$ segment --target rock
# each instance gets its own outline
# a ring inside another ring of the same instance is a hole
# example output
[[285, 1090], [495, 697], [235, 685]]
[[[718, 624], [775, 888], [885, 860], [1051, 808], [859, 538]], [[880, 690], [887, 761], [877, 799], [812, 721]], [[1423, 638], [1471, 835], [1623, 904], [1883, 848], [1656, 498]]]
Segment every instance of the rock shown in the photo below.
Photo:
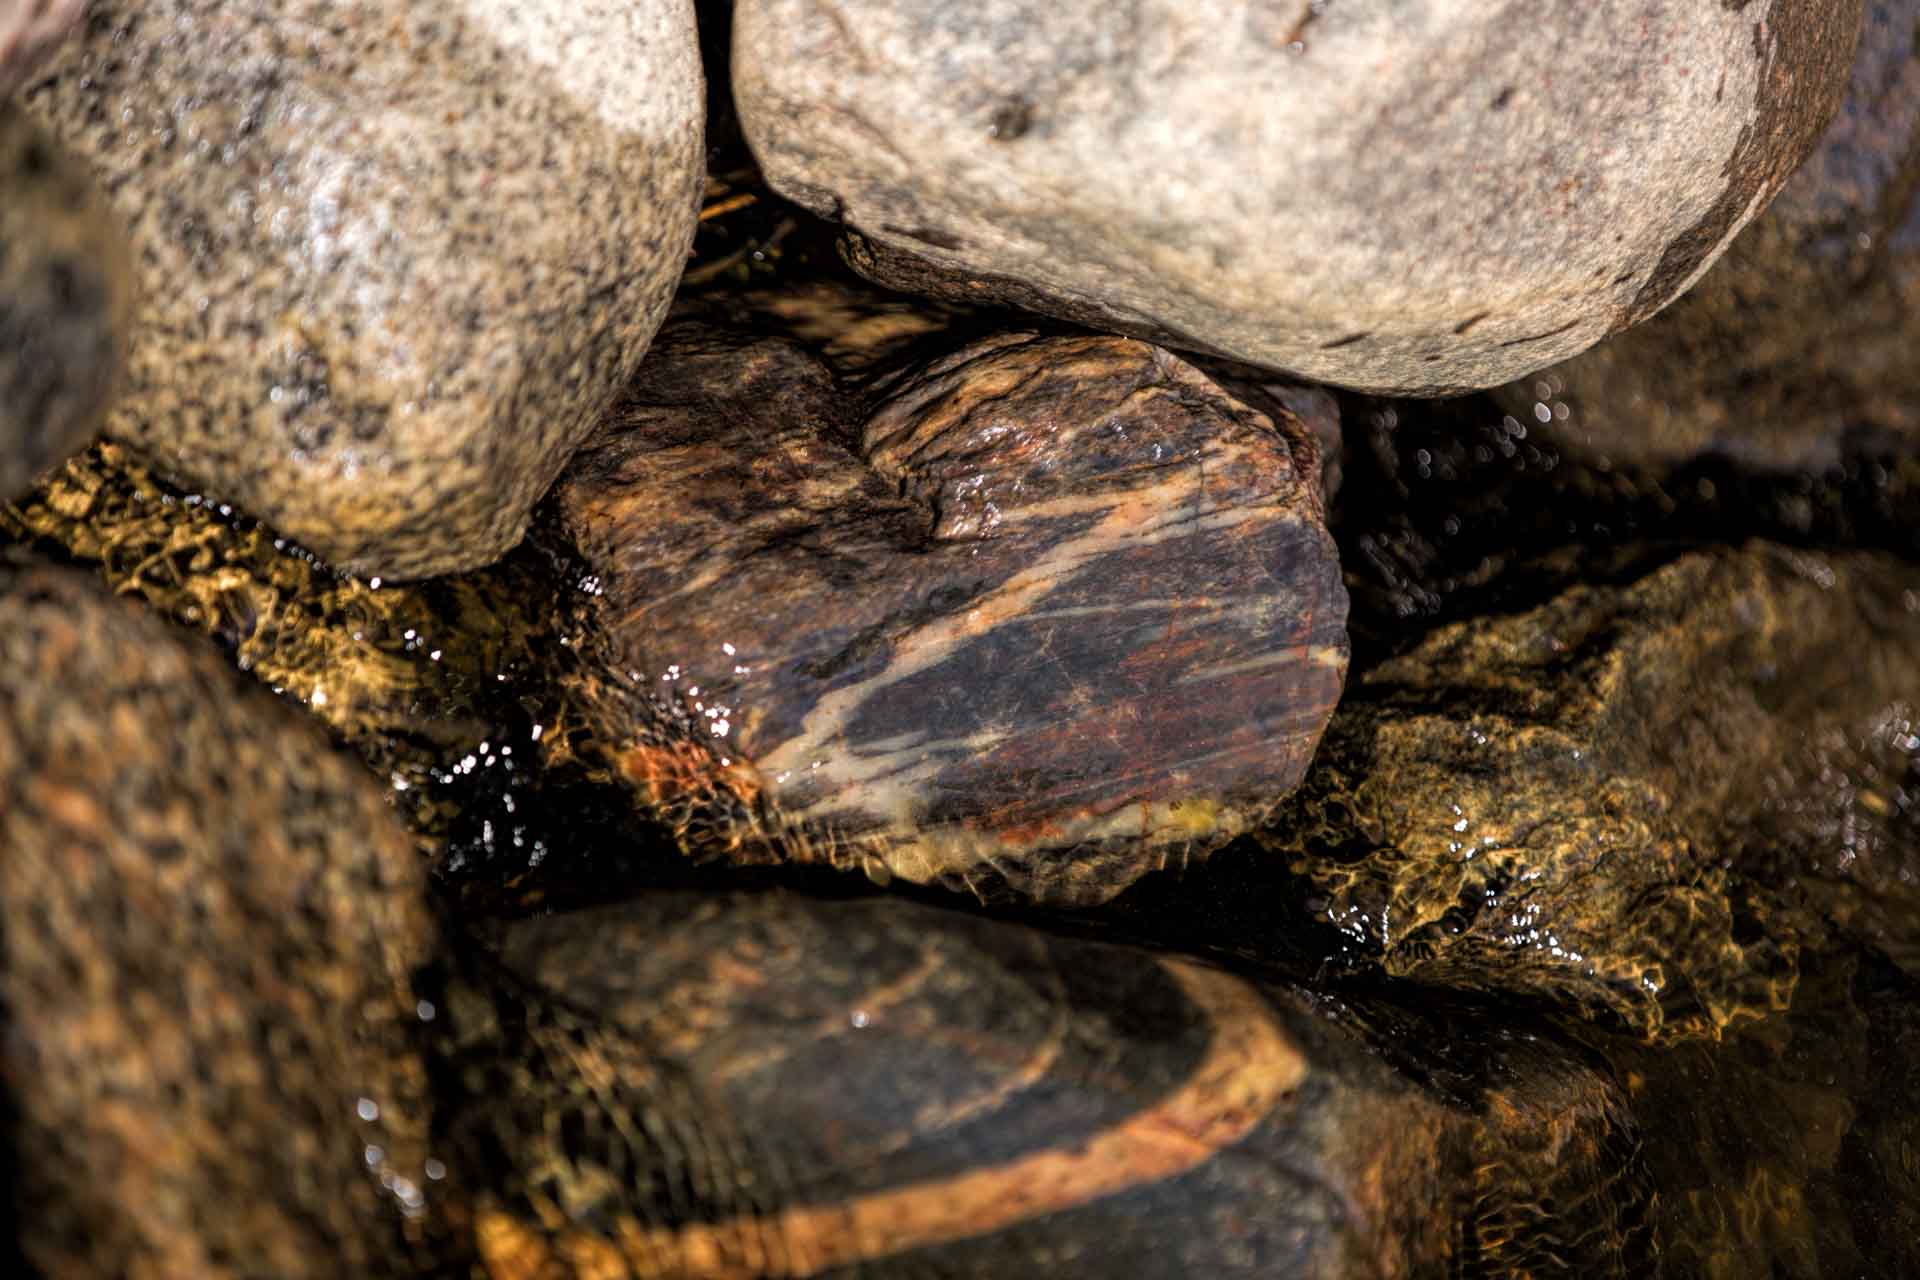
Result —
[[604, 597], [608, 643], [574, 694], [599, 756], [696, 852], [820, 862], [911, 880], [1078, 904], [1105, 899], [1151, 868], [1198, 857], [1255, 823], [1304, 771], [1345, 673], [1345, 599], [1318, 492], [1319, 454], [1312, 433], [1283, 409], [1256, 410], [1174, 355], [1130, 339], [1001, 333], [869, 377], [854, 391], [794, 342], [688, 321], [671, 326], [616, 415], [555, 488], [556, 520], [577, 544]]
[[1919, 1136], [1920, 1069], [1911, 1053], [1920, 1047], [1920, 991], [1869, 954], [1825, 956], [1806, 969], [1789, 1013], [1722, 1039], [1636, 1049], [1614, 1042], [1598, 1046], [1629, 1093], [1629, 1107], [1645, 1136], [1643, 1175], [1658, 1192], [1651, 1223], [1659, 1265], [1647, 1274], [1698, 1276], [1767, 1276], [1819, 1280], [1834, 1276], [1899, 1276], [1913, 1273], [1920, 1259], [1920, 1168], [1910, 1155]]
[[12, 1175], [23, 1250], [44, 1275], [312, 1276], [406, 1274], [427, 1196], [425, 1086], [411, 979], [434, 943], [420, 864], [370, 778], [326, 747], [317, 732], [174, 634], [73, 574], [0, 551], [0, 976]]
[[239, 668], [319, 721], [393, 787], [393, 801], [432, 855], [439, 855], [477, 767], [505, 775], [509, 764], [533, 763], [531, 749], [516, 761], [509, 740], [530, 734], [544, 691], [557, 675], [590, 597], [574, 587], [571, 572], [526, 543], [487, 568], [410, 583], [363, 580], [331, 571], [309, 552], [233, 508], [179, 492], [159, 481], [123, 446], [105, 441], [50, 472], [36, 490], [0, 510], [0, 534], [35, 544], [52, 554], [96, 569], [110, 590], [139, 600], [170, 621], [214, 640]]
[[1916, 0], [1870, 0], [1846, 103], [1806, 164], [1689, 295], [1648, 325], [1501, 390], [1503, 405], [1545, 441], [1624, 464], [1667, 465], [1705, 454], [1726, 453], [1750, 465], [1803, 469], [1831, 467], [1853, 452], [1912, 451], [1920, 433], [1920, 371], [1911, 357], [1920, 307], [1920, 214], [1912, 168], [1913, 147], [1920, 142], [1920, 59], [1912, 40], [1920, 9]]
[[[98, 430], [120, 374], [132, 305], [131, 271], [124, 234], [86, 173], [13, 105], [0, 100], [0, 502], [22, 492], [41, 471], [82, 446]], [[0, 80], [4, 79], [4, 49], [0, 49]]]
[[1636, 1134], [1617, 1085], [1574, 1053], [1533, 1036], [1494, 1045], [1483, 1078], [1455, 1101], [1396, 1072], [1363, 1037], [1281, 985], [1260, 986], [1190, 959], [1076, 939], [894, 900], [819, 902], [785, 894], [653, 895], [622, 907], [525, 920], [502, 931], [498, 970], [481, 965], [446, 1002], [447, 1142], [464, 1166], [496, 1170], [476, 1196], [472, 1233], [493, 1277], [675, 1275], [1403, 1277], [1441, 1274], [1465, 1257], [1499, 1275], [1552, 1274], [1555, 1255], [1581, 1257], [1585, 1276], [1635, 1275], [1638, 1212], [1647, 1188], [1635, 1177]]
[[1920, 939], [1920, 841], [1915, 841], [1913, 674], [1920, 666], [1920, 576], [1889, 556], [1800, 552], [1762, 545], [1689, 553], [1631, 582], [1576, 585], [1533, 609], [1450, 624], [1357, 677], [1331, 723], [1314, 768], [1261, 838], [1291, 858], [1309, 916], [1344, 932], [1359, 959], [1420, 983], [1533, 997], [1661, 1039], [1706, 1034], [1786, 1007], [1801, 949], [1851, 936], [1914, 964]]
[[876, 0], [749, 0], [736, 9], [733, 76], [743, 127], [774, 189], [859, 231], [850, 260], [882, 284], [1024, 305], [1088, 324], [1353, 387], [1430, 395], [1497, 384], [1571, 355], [1659, 310], [1690, 285], [1806, 155], [1838, 104], [1859, 21], [1856, 0], [1732, 0], [1716, 5], [1620, 0], [1571, 8], [1544, 0], [1420, 0], [1388, 7], [1339, 3], [1043, 3], [1015, 0], [968, 6]]
[[36, 72], [67, 35], [85, 6], [87, 0], [0, 0], [0, 100], [9, 97]]
[[194, 0], [102, 0], [26, 103], [100, 172], [133, 233], [143, 293], [127, 395], [110, 418], [109, 433], [147, 453], [172, 475], [259, 516], [340, 567], [393, 579], [442, 573], [492, 561], [521, 537], [529, 510], [634, 367], [663, 315], [691, 239], [701, 187], [701, 84], [691, 8], [685, 1], [360, 6], [349, 20], [307, 0], [253, 0], [237, 7]]

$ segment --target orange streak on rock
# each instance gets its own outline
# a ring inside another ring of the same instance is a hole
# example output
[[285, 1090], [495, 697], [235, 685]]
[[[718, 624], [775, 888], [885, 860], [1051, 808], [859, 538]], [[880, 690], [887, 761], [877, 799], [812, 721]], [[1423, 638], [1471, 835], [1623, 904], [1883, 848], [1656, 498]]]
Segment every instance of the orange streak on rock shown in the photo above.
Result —
[[622, 1223], [619, 1240], [635, 1275], [688, 1277], [803, 1276], [902, 1251], [982, 1235], [1139, 1186], [1184, 1174], [1244, 1137], [1306, 1077], [1306, 1061], [1285, 1035], [1256, 990], [1238, 978], [1185, 960], [1162, 958], [1163, 964], [1214, 1025], [1208, 1053], [1182, 1088], [1102, 1133], [985, 1168], [866, 1195], [836, 1205], [797, 1207], [765, 1218], [749, 1216], [673, 1229]]

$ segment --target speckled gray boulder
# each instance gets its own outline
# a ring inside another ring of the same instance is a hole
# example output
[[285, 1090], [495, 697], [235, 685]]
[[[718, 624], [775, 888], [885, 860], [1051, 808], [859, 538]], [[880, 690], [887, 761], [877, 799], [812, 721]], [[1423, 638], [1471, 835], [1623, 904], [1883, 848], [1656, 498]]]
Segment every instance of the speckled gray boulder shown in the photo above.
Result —
[[33, 73], [66, 35], [84, 7], [86, 0], [0, 0], [0, 98], [8, 96]]
[[124, 233], [87, 173], [12, 103], [0, 99], [0, 501], [11, 499], [29, 486], [39, 472], [85, 444], [98, 429], [119, 375], [132, 306], [131, 270]]
[[96, 165], [131, 227], [144, 299], [131, 351], [129, 387], [107, 427], [185, 481], [245, 508], [343, 568], [393, 577], [433, 575], [490, 561], [520, 538], [530, 508], [645, 350], [681, 271], [694, 228], [702, 179], [702, 91], [691, 0], [466, 0], [445, 5], [376, 0], [345, 6], [312, 0], [99, 0], [25, 102]]
[[1494, 385], [1577, 352], [1656, 311], [1689, 286], [1804, 157], [1838, 103], [1858, 25], [1859, 0], [1289, 0], [980, 0], [740, 0], [735, 16], [734, 89], [748, 137], [775, 189], [858, 230], [854, 263], [884, 285], [1019, 303], [1088, 323], [1357, 388], [1424, 395]]
[[1653, 322], [1500, 390], [1496, 395], [1537, 441], [1624, 463], [1668, 465], [1708, 454], [1728, 454], [1749, 464], [1796, 469], [1830, 467], [1857, 452], [1913, 452], [1920, 443], [1920, 186], [1913, 163], [1920, 143], [1920, 0], [1870, 0], [1850, 88], [1840, 112], [1810, 159], [1689, 295]]

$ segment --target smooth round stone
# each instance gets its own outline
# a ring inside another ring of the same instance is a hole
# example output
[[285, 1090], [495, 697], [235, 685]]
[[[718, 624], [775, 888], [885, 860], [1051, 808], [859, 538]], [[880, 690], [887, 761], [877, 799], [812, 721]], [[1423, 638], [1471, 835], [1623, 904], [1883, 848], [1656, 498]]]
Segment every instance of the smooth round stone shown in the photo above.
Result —
[[1688, 295], [1649, 324], [1497, 391], [1497, 399], [1537, 438], [1588, 457], [1657, 467], [1720, 454], [1763, 468], [1821, 469], [1858, 455], [1910, 454], [1920, 433], [1920, 209], [1910, 160], [1920, 141], [1920, 55], [1914, 43], [1920, 0], [1870, 0], [1846, 101], [1816, 150], [1774, 202]]
[[413, 1274], [414, 1236], [429, 1208], [426, 1088], [412, 978], [436, 942], [420, 858], [387, 809], [379, 783], [328, 745], [322, 733], [225, 665], [211, 648], [107, 593], [83, 575], [0, 551], [0, 986], [14, 1228], [25, 1253], [45, 1276], [320, 1276]]
[[692, 239], [702, 181], [702, 81], [688, 0], [473, 0], [429, 6], [386, 0], [343, 8], [310, 0], [103, 0], [27, 97], [28, 106], [99, 170], [133, 232], [142, 294], [127, 395], [110, 418], [109, 433], [145, 451], [177, 479], [247, 509], [341, 568], [394, 579], [483, 565], [519, 540], [532, 506], [636, 364], [661, 319]]
[[120, 376], [134, 296], [125, 233], [86, 171], [15, 105], [0, 100], [0, 502], [18, 496], [44, 470], [83, 445], [98, 431]]
[[1400, 1071], [1359, 1032], [1367, 1015], [1336, 1022], [1299, 991], [1250, 981], [1191, 959], [1063, 936], [893, 899], [829, 902], [778, 894], [655, 894], [621, 907], [521, 921], [501, 931], [498, 968], [483, 965], [447, 1004], [447, 1143], [464, 1165], [489, 1170], [476, 1189], [471, 1235], [493, 1276], [1058, 1277], [1411, 1277], [1443, 1274], [1466, 1253], [1494, 1274], [1551, 1274], [1541, 1263], [1583, 1246], [1600, 1258], [1629, 1257], [1648, 1191], [1631, 1162], [1638, 1135], [1610, 1074], [1542, 1036], [1490, 1036], [1485, 1092], [1457, 1104]]
[[1132, 339], [1001, 333], [895, 369], [853, 393], [827, 364], [785, 340], [736, 334], [677, 321], [608, 427], [556, 487], [556, 514], [587, 560], [605, 603], [609, 645], [578, 691], [596, 742], [644, 802], [702, 853], [826, 862], [910, 880], [1077, 904], [1107, 899], [1147, 871], [1204, 855], [1254, 824], [1301, 777], [1339, 693], [1346, 665], [1346, 597], [1320, 497], [1320, 452], [1311, 430], [1275, 401], [1257, 408], [1174, 354]]
[[1029, 306], [1078, 321], [1361, 389], [1429, 395], [1495, 385], [1573, 354], [1655, 313], [1689, 286], [1798, 165], [1837, 107], [1858, 25], [1859, 0], [1605, 0], [1573, 6], [1546, 0], [1291, 0], [1278, 4], [1231, 0], [1000, 0], [960, 6], [929, 0], [743, 0], [735, 16], [734, 91], [747, 135], [774, 189], [859, 231], [851, 260], [883, 285]]

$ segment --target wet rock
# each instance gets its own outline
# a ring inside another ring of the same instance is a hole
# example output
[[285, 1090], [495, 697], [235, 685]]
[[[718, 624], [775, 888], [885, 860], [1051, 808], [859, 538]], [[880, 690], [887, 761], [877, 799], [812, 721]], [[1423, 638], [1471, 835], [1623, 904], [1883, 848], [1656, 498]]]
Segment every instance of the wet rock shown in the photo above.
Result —
[[1201, 856], [1257, 821], [1300, 776], [1341, 687], [1346, 603], [1317, 488], [1319, 457], [1313, 434], [1283, 409], [1256, 410], [1183, 360], [1134, 340], [1002, 333], [847, 384], [797, 343], [689, 321], [671, 326], [617, 414], [555, 488], [557, 522], [576, 542], [603, 594], [608, 644], [574, 694], [601, 758], [698, 852], [859, 866], [876, 875], [1078, 904], [1108, 898], [1150, 868]]
[[15, 1196], [24, 1251], [46, 1275], [320, 1275], [406, 1273], [428, 1191], [423, 1063], [413, 1040], [417, 1004], [410, 983], [432, 940], [420, 865], [373, 782], [305, 725], [202, 652], [75, 574], [0, 552], [0, 991]]
[[0, 0], [0, 100], [8, 97], [37, 71], [67, 35], [85, 6], [86, 0]]
[[[1920, 845], [1899, 836], [1920, 791], [1911, 779], [1913, 671], [1920, 668], [1920, 583], [1904, 563], [1869, 554], [1822, 555], [1761, 545], [1690, 553], [1625, 584], [1579, 584], [1533, 610], [1447, 625], [1357, 678], [1330, 725], [1314, 770], [1261, 838], [1293, 856], [1311, 917], [1345, 932], [1358, 956], [1417, 982], [1539, 997], [1656, 1037], [1703, 1034], [1785, 1007], [1802, 945], [1851, 935], [1911, 958], [1920, 914]], [[1833, 739], [1871, 745], [1861, 754], [1835, 753]]]
[[108, 441], [69, 460], [13, 505], [0, 507], [0, 533], [95, 570], [112, 592], [139, 600], [168, 621], [214, 640], [236, 666], [319, 721], [393, 789], [393, 801], [430, 852], [438, 853], [481, 769], [498, 775], [512, 804], [505, 775], [533, 762], [538, 742], [527, 743], [545, 689], [564, 666], [589, 596], [575, 589], [573, 570], [526, 544], [485, 569], [401, 585], [331, 571], [306, 550], [229, 506], [161, 483], [126, 447]]
[[701, 181], [700, 80], [691, 9], [685, 2], [364, 7], [348, 22], [301, 0], [256, 0], [238, 7], [196, 0], [104, 0], [25, 101], [62, 139], [92, 160], [132, 229], [143, 293], [127, 395], [110, 419], [109, 433], [142, 449], [174, 476], [263, 518], [338, 566], [393, 578], [446, 572], [491, 561], [521, 537], [530, 508], [631, 371], [663, 316], [693, 232]]
[[1912, 39], [1920, 8], [1914, 0], [1870, 0], [1845, 104], [1812, 155], [1776, 200], [1689, 295], [1655, 321], [1500, 391], [1505, 406], [1544, 440], [1619, 462], [1666, 464], [1710, 453], [1727, 453], [1751, 465], [1817, 469], [1888, 444], [1910, 453], [1920, 430], [1920, 367], [1911, 357], [1920, 305], [1920, 212], [1914, 145], [1920, 142], [1920, 59]]
[[1808, 965], [1787, 1016], [1749, 1025], [1718, 1043], [1702, 1041], [1643, 1049], [1602, 1041], [1598, 1046], [1627, 1088], [1632, 1112], [1651, 1139], [1642, 1147], [1645, 1177], [1660, 1193], [1650, 1224], [1662, 1274], [1733, 1279], [1761, 1275], [1816, 1280], [1838, 1275], [1893, 1276], [1911, 1274], [1920, 1260], [1920, 1167], [1913, 1159], [1920, 1072], [1911, 1051], [1920, 1045], [1920, 990], [1868, 954], [1827, 955]]
[[1354, 1027], [1318, 1013], [1292, 989], [1256, 984], [1188, 959], [1037, 931], [894, 900], [824, 902], [777, 894], [658, 895], [618, 908], [521, 921], [500, 934], [497, 971], [479, 966], [448, 1001], [442, 1072], [451, 1085], [445, 1143], [465, 1167], [495, 1170], [477, 1194], [472, 1232], [493, 1276], [680, 1275], [986, 1276], [1035, 1275], [1388, 1277], [1438, 1274], [1466, 1260], [1490, 1274], [1564, 1274], [1555, 1258], [1579, 1257], [1584, 1276], [1636, 1275], [1635, 1225], [1646, 1191], [1635, 1175], [1635, 1132], [1616, 1085], [1573, 1053], [1528, 1035], [1488, 1044], [1482, 1082], [1451, 1097], [1396, 1072]]
[[1787, 0], [1705, 6], [1626, 0], [1570, 8], [1537, 0], [1428, 0], [1386, 8], [1339, 3], [947, 4], [753, 0], [736, 10], [733, 79], [743, 127], [774, 189], [859, 231], [849, 260], [890, 286], [1027, 306], [1089, 324], [1354, 387], [1427, 395], [1496, 384], [1571, 355], [1659, 310], [1693, 282], [1803, 159], [1837, 106], [1857, 29], [1858, 3]]
[[[38, 473], [83, 445], [99, 427], [119, 377], [132, 304], [131, 271], [124, 234], [86, 173], [13, 105], [0, 100], [0, 502], [24, 490]], [[0, 82], [4, 82], [4, 51], [0, 49]]]

